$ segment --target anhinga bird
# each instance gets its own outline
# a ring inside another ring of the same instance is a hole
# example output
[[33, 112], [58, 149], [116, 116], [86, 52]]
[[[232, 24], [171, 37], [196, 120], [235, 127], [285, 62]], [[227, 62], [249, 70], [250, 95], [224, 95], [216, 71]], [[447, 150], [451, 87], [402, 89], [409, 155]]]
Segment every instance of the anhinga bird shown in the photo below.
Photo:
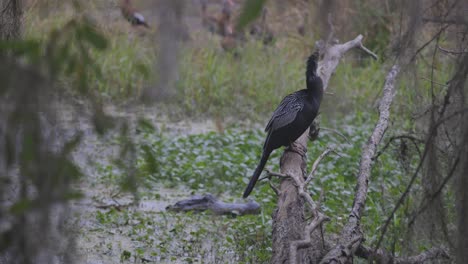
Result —
[[267, 136], [263, 147], [263, 151], [261, 159], [243, 195], [244, 199], [250, 194], [256, 183], [272, 151], [283, 146], [288, 146], [301, 136], [312, 123], [318, 113], [323, 94], [323, 84], [321, 79], [317, 74], [318, 52], [315, 52], [308, 58], [306, 72], [306, 81], [307, 89], [300, 90], [286, 96], [274, 112], [266, 127]]
[[149, 26], [145, 20], [144, 16], [140, 13], [136, 11], [134, 7], [131, 5], [130, 0], [122, 0], [120, 6], [122, 14], [133, 26], [143, 26], [149, 28]]

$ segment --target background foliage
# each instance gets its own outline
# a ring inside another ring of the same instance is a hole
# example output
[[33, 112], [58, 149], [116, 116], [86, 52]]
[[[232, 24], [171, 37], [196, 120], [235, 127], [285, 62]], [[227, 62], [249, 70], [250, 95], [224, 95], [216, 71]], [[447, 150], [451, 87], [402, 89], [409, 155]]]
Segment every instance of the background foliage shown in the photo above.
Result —
[[[260, 13], [263, 2], [271, 13], [265, 20], [275, 33], [274, 45], [264, 46], [262, 41], [250, 36], [233, 52], [225, 52], [219, 45], [219, 37], [211, 34], [199, 25], [190, 27], [190, 41], [180, 45], [177, 75], [171, 85], [177, 96], [149, 107], [137, 103], [145, 88], [156, 86], [159, 77], [156, 61], [161, 58], [159, 30], [156, 26], [147, 31], [137, 31], [123, 20], [114, 1], [103, 0], [91, 2], [25, 1], [22, 38], [0, 41], [0, 77], [7, 85], [1, 87], [0, 163], [2, 200], [1, 213], [7, 217], [1, 219], [0, 261], [12, 261], [16, 255], [24, 255], [17, 263], [34, 263], [42, 258], [53, 261], [56, 256], [69, 261], [152, 262], [267, 263], [271, 255], [271, 217], [276, 205], [276, 197], [265, 181], [257, 186], [251, 198], [261, 203], [262, 213], [255, 216], [214, 216], [209, 213], [177, 214], [164, 211], [165, 206], [193, 194], [212, 193], [226, 201], [237, 201], [259, 158], [264, 135], [261, 129], [274, 108], [287, 93], [304, 88], [304, 62], [317, 40], [326, 36], [325, 10], [332, 11], [338, 36], [344, 40], [363, 33], [366, 46], [378, 53], [380, 60], [372, 61], [355, 50], [343, 60], [332, 79], [321, 109], [320, 121], [323, 127], [319, 139], [309, 146], [308, 165], [328, 146], [336, 146], [338, 155], [331, 155], [323, 161], [309, 190], [332, 221], [323, 227], [330, 233], [339, 232], [351, 206], [361, 147], [372, 130], [384, 75], [392, 62], [408, 20], [407, 5], [394, 1], [367, 0], [334, 2], [329, 6], [323, 1], [289, 1], [285, 6], [274, 1], [247, 1], [247, 11], [237, 26], [246, 27]], [[409, 183], [419, 161], [429, 121], [427, 110], [443, 101], [458, 64], [454, 56], [434, 56], [433, 50], [425, 49], [406, 66], [404, 75], [399, 81], [390, 128], [384, 141], [390, 146], [375, 161], [363, 225], [367, 245], [375, 246], [384, 222]], [[413, 235], [415, 215], [425, 200], [425, 178], [417, 178], [410, 195], [394, 214], [382, 246], [397, 255], [412, 254], [435, 245], [456, 248], [448, 237], [456, 235], [455, 187], [448, 185], [442, 192], [446, 228], [431, 237]], [[65, 213], [57, 218], [66, 223], [64, 228], [50, 219], [58, 204], [78, 215]], [[457, 39], [449, 33], [440, 35], [437, 45], [455, 45]], [[277, 172], [281, 151], [276, 151], [266, 166]], [[447, 154], [442, 151], [437, 155], [441, 171], [448, 170]], [[192, 3], [186, 6], [186, 17], [198, 17], [198, 6]], [[43, 230], [45, 240], [56, 241], [42, 244], [27, 242]], [[137, 0], [136, 4], [156, 24], [157, 18], [144, 8], [152, 5]], [[437, 28], [425, 27], [419, 37], [429, 39]], [[403, 134], [410, 135], [418, 140], [389, 140]], [[303, 36], [296, 30], [305, 25], [306, 32]], [[428, 47], [438, 49], [432, 42]]]

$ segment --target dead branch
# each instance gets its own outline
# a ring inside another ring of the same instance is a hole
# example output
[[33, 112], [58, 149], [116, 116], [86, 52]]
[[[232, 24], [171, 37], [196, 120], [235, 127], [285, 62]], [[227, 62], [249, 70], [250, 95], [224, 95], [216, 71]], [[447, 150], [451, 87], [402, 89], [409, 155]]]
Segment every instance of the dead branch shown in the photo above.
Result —
[[377, 153], [373, 159], [373, 161], [375, 161], [387, 150], [391, 143], [397, 140], [402, 140], [406, 139], [412, 142], [416, 149], [419, 155], [420, 158], [421, 156], [421, 152], [418, 144], [420, 144], [424, 143], [424, 140], [423, 140], [411, 135], [398, 135], [396, 136], [392, 136], [387, 142]]
[[465, 54], [463, 53], [468, 53], [468, 51], [462, 50], [464, 51], [456, 51], [443, 48], [442, 47], [438, 45], [437, 48], [443, 52], [449, 54], [456, 55]]
[[[318, 74], [322, 79], [325, 91], [328, 86], [328, 83], [331, 76], [335, 71], [338, 64], [340, 60], [346, 52], [353, 48], [357, 48], [362, 50], [375, 59], [377, 59], [377, 55], [366, 48], [364, 46], [362, 43], [363, 36], [359, 34], [356, 38], [343, 44], [337, 44], [332, 46], [325, 50], [323, 60], [319, 62], [318, 70]], [[318, 46], [321, 46], [321, 44], [317, 43]]]
[[[383, 91], [383, 95], [379, 105], [379, 119], [370, 138], [363, 148], [357, 179], [357, 184], [353, 206], [347, 222], [341, 233], [338, 244], [328, 252], [326, 256], [322, 259], [321, 263], [349, 263], [354, 253], [360, 244], [359, 241], [362, 241], [362, 233], [360, 227], [360, 221], [367, 196], [369, 179], [372, 166], [372, 159], [376, 153], [378, 145], [382, 139], [388, 125], [390, 113], [390, 107], [394, 97], [395, 91], [395, 81], [399, 71], [399, 65], [394, 65], [391, 69], [386, 78]], [[344, 254], [342, 249], [349, 249], [348, 253]]]
[[304, 184], [306, 187], [312, 179], [319, 164], [329, 153], [334, 151], [334, 149], [329, 147], [327, 147], [325, 151], [319, 156], [313, 164], [311, 171], [308, 176]]
[[390, 253], [384, 250], [379, 249], [375, 252], [370, 248], [360, 245], [356, 252], [356, 256], [369, 260], [373, 260], [380, 264], [408, 264], [425, 263], [432, 260], [441, 259], [450, 259], [446, 251], [440, 248], [432, 248], [415, 256], [403, 257], [395, 257]]
[[[463, 108], [448, 115], [444, 117], [444, 114], [450, 102], [451, 95], [453, 91], [452, 90], [459, 85], [463, 88], [468, 72], [468, 67], [460, 67], [456, 73], [452, 80], [458, 80], [451, 82], [446, 95], [445, 94], [444, 102], [439, 112], [439, 119], [435, 121], [435, 122], [430, 129], [428, 136], [425, 142], [425, 148], [418, 165], [410, 180], [410, 181], [405, 190], [395, 205], [392, 211], [386, 220], [381, 232], [379, 239], [376, 245], [376, 248], [379, 248], [387, 229], [393, 218], [393, 216], [400, 206], [401, 206], [408, 195], [422, 167], [426, 157], [428, 153], [429, 148], [427, 147], [436, 135], [435, 131], [436, 132], [439, 126], [443, 124], [452, 118], [461, 114], [465, 112], [468, 109]], [[464, 55], [464, 60], [468, 59], [468, 55]]]
[[338, 135], [344, 139], [348, 144], [352, 144], [351, 143], [347, 137], [345, 135], [338, 131], [334, 129], [325, 127], [321, 127], [320, 129], [327, 131], [333, 132], [334, 133]]
[[455, 171], [457, 168], [458, 164], [460, 160], [460, 155], [458, 155], [456, 160], [454, 162], [447, 176], [445, 177], [440, 185], [427, 201], [423, 201], [423, 204], [419, 207], [418, 211], [414, 215], [408, 223], [408, 227], [409, 226], [413, 225], [416, 220], [416, 218], [424, 212], [428, 207], [428, 205], [432, 203], [442, 192], [442, 191], [451, 178], [455, 175]]
[[305, 248], [310, 246], [312, 242], [311, 233], [319, 226], [324, 222], [331, 219], [319, 211], [319, 206], [315, 202], [307, 191], [307, 184], [311, 181], [316, 170], [318, 165], [325, 156], [334, 150], [328, 147], [316, 160], [312, 166], [312, 170], [308, 177], [306, 181], [301, 181], [300, 178], [287, 175], [293, 179], [299, 195], [310, 207], [314, 217], [313, 221], [309, 224], [305, 228], [302, 240], [292, 241], [290, 245], [290, 263], [292, 264], [297, 262], [297, 250], [301, 248]]
[[[327, 149], [317, 158], [313, 164], [312, 169], [306, 181], [301, 181], [299, 177], [294, 177], [288, 174], [276, 173], [268, 171], [269, 177], [273, 176], [282, 177], [280, 178], [289, 177], [294, 181], [294, 185], [297, 187], [297, 191], [299, 195], [309, 206], [313, 214], [314, 218], [312, 222], [306, 226], [305, 231], [304, 229], [303, 239], [299, 240], [292, 241], [290, 245], [290, 263], [297, 263], [297, 250], [303, 248], [309, 247], [311, 245], [312, 241], [311, 233], [324, 222], [331, 219], [319, 211], [319, 206], [315, 202], [307, 191], [307, 187], [308, 183], [312, 180], [315, 172], [319, 164], [323, 159], [326, 156], [334, 149], [327, 147]], [[275, 190], [277, 194], [280, 192]]]
[[[309, 225], [305, 225], [304, 218], [303, 202], [297, 188], [297, 182], [304, 183], [304, 176], [306, 147], [308, 140], [309, 129], [298, 139], [284, 152], [280, 162], [281, 173], [291, 176], [281, 181], [278, 202], [278, 209], [273, 216], [273, 254], [271, 259], [271, 263], [283, 263], [291, 261], [291, 250], [292, 241], [296, 241], [307, 240], [310, 235], [312, 240], [316, 239], [320, 239], [318, 233], [308, 231], [316, 229], [316, 224], [324, 221], [316, 215], [314, 220]], [[323, 55], [323, 59], [319, 61], [317, 73], [322, 80], [325, 92], [328, 87], [329, 79], [336, 69], [340, 60], [346, 52], [353, 48], [360, 48], [363, 46], [362, 41], [363, 37], [360, 35], [354, 39], [343, 44], [336, 44], [326, 47], [325, 44], [315, 43]], [[306, 243], [308, 250], [301, 252], [297, 252], [297, 257], [294, 261], [298, 259], [312, 259], [318, 262], [322, 255], [313, 252], [320, 249], [310, 247], [311, 243]], [[297, 249], [302, 248], [299, 241], [293, 247]], [[304, 238], [304, 231], [307, 237]]]
[[237, 215], [256, 214], [260, 214], [260, 205], [254, 201], [250, 201], [246, 203], [226, 203], [218, 200], [217, 198], [210, 194], [207, 194], [202, 196], [198, 195], [193, 196], [189, 199], [183, 200], [178, 202], [165, 208], [169, 211], [179, 212], [196, 211], [200, 211], [211, 210], [214, 214], [221, 215], [226, 214], [230, 215], [234, 214]]

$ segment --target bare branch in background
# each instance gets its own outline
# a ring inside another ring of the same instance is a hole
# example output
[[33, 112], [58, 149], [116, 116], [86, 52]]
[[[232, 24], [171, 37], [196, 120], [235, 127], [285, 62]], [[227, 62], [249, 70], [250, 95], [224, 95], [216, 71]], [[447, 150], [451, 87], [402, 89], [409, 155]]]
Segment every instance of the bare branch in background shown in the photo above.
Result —
[[[395, 81], [399, 71], [399, 65], [394, 65], [388, 74], [384, 85], [383, 94], [379, 107], [379, 119], [372, 134], [363, 149], [357, 179], [357, 185], [352, 209], [349, 216], [348, 221], [342, 231], [340, 237], [338, 244], [331, 250], [327, 254], [320, 263], [349, 263], [362, 240], [362, 232], [360, 228], [360, 221], [364, 209], [368, 191], [368, 187], [372, 165], [372, 159], [375, 155], [377, 151], [377, 147], [382, 139], [385, 132], [388, 126], [390, 114], [390, 108], [395, 92]], [[347, 253], [343, 255], [343, 249], [348, 249]]]

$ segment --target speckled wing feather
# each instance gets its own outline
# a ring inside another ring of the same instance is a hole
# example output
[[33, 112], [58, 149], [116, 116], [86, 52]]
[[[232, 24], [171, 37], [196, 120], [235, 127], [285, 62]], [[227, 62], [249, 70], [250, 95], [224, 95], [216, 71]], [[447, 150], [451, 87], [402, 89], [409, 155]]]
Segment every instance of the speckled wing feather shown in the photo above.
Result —
[[280, 104], [274, 112], [272, 116], [265, 129], [265, 132], [271, 132], [276, 130], [289, 124], [294, 121], [298, 112], [301, 111], [304, 106], [304, 99], [307, 95], [306, 90], [301, 90], [288, 95], [282, 100]]

